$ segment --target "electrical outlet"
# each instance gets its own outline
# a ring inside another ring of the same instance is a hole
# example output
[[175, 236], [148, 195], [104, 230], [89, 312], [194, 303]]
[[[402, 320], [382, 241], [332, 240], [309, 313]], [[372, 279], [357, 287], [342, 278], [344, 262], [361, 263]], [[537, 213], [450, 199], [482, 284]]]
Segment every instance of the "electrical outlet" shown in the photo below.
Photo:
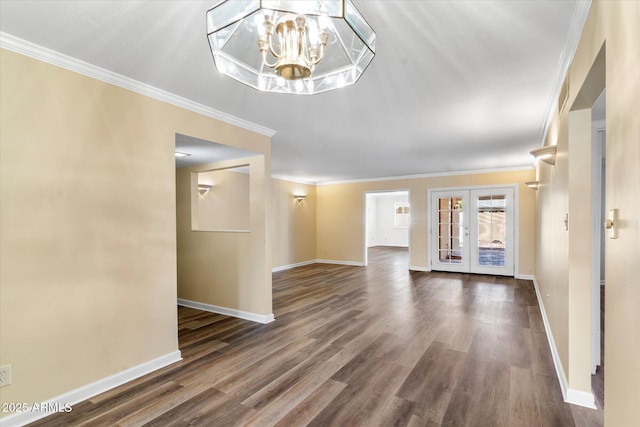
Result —
[[2, 365], [4, 366], [0, 366], [0, 387], [4, 387], [10, 385], [11, 383], [11, 365]]

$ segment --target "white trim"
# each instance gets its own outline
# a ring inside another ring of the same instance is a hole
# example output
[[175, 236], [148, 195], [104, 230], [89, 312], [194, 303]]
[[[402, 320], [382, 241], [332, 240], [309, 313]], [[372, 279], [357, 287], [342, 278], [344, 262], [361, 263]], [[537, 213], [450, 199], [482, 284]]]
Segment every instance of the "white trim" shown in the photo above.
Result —
[[[174, 363], [182, 360], [180, 351], [177, 350], [167, 354], [91, 383], [68, 392], [48, 400], [38, 406], [45, 407], [64, 408], [66, 404], [74, 405], [102, 393]], [[31, 423], [54, 413], [56, 411], [34, 411], [28, 412], [16, 413], [0, 419], [0, 424], [4, 427], [22, 426]]]
[[565, 400], [565, 402], [576, 405], [586, 407], [592, 409], [597, 409], [597, 406], [595, 404], [595, 399], [593, 393], [585, 392], [568, 388]]
[[[478, 174], [508, 172], [513, 172], [527, 170], [532, 170], [535, 168], [530, 165], [519, 166], [506, 168], [499, 168], [475, 170], [455, 171], [449, 172], [433, 173], [410, 175], [385, 177], [335, 181], [329, 181], [320, 183], [316, 183], [317, 186], [321, 186], [341, 184], [362, 183], [386, 181], [396, 180], [415, 179], [440, 177]], [[398, 191], [396, 190], [388, 190], [391, 191]]]
[[591, 4], [591, 0], [580, 0], [577, 4], [569, 26], [568, 36], [564, 48], [561, 53], [557, 66], [555, 78], [547, 105], [547, 115], [542, 123], [541, 136], [539, 146], [543, 145], [549, 130], [552, 121], [555, 114], [556, 107], [564, 80], [574, 56], [586, 21]]
[[178, 298], [176, 303], [181, 306], [197, 309], [214, 313], [221, 314], [242, 319], [264, 324], [272, 322], [276, 319], [273, 314], [263, 315], [230, 308], [218, 306], [184, 299]]
[[280, 266], [272, 268], [272, 273], [278, 272], [298, 267], [309, 265], [316, 263], [316, 260], [307, 260], [309, 261], [305, 261], [297, 263]]
[[535, 279], [534, 275], [517, 274], [514, 276], [516, 279], [525, 280], [529, 280], [533, 281]]
[[561, 388], [564, 401], [568, 403], [586, 407], [596, 409], [595, 399], [592, 393], [580, 391], [568, 388], [568, 383], [555, 342], [544, 306], [543, 300], [540, 291], [536, 278], [534, 276], [533, 281], [536, 294], [546, 333], [556, 372]]
[[302, 179], [278, 174], [274, 174], [273, 176], [272, 174], [272, 179], [274, 179], [288, 182], [301, 184], [305, 185], [316, 186], [316, 183], [312, 181]]
[[515, 279], [518, 274], [519, 276], [520, 266], [520, 213], [520, 197], [519, 192], [520, 186], [515, 184], [514, 188], [513, 201], [513, 229], [514, 237], [513, 260], [513, 273]]
[[409, 270], [414, 271], [427, 272], [431, 272], [431, 268], [427, 267], [410, 265], [409, 268]]
[[27, 41], [4, 32], [0, 32], [0, 47], [37, 59], [104, 82], [118, 86], [123, 88], [203, 115], [270, 137], [274, 136], [276, 131], [238, 117], [234, 116], [155, 87], [105, 69], [58, 52]]
[[363, 209], [362, 213], [363, 217], [363, 266], [368, 268], [368, 250], [369, 246], [368, 241], [368, 218], [369, 220], [368, 211], [368, 207], [369, 199], [368, 195], [369, 193], [365, 191], [363, 194]]
[[327, 264], [343, 265], [352, 266], [364, 267], [365, 266], [363, 262], [347, 261], [336, 260], [316, 259], [315, 261], [316, 263]]

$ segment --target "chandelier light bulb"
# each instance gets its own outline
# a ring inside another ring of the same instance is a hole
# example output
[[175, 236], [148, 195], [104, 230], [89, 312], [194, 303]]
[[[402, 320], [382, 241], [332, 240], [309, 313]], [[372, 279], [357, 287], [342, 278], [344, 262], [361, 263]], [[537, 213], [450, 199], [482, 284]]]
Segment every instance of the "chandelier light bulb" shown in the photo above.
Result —
[[[277, 74], [287, 80], [296, 80], [310, 77], [314, 67], [323, 59], [328, 37], [326, 30], [319, 31], [317, 24], [314, 19], [308, 19], [301, 15], [287, 14], [280, 18], [275, 26], [268, 15], [264, 15], [263, 23], [257, 23], [259, 35], [258, 47], [264, 67], [274, 68]], [[269, 62], [268, 58], [269, 54], [275, 58], [275, 62]], [[274, 43], [274, 30], [278, 41]]]

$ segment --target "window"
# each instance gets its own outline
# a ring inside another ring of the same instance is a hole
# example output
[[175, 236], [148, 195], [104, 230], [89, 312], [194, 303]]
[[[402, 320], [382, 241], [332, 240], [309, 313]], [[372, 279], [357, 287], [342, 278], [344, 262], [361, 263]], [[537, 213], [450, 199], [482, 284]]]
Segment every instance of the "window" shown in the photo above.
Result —
[[394, 221], [394, 226], [398, 228], [408, 228], [409, 224], [409, 217], [410, 209], [409, 204], [405, 203], [395, 203], [394, 206], [395, 210]]

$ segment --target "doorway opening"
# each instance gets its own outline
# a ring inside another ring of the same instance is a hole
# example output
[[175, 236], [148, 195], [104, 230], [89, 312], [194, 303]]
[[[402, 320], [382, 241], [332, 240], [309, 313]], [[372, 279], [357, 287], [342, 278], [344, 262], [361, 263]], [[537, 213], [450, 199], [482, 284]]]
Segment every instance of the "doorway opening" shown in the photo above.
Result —
[[592, 215], [593, 219], [592, 236], [592, 334], [592, 353], [591, 380], [593, 393], [599, 408], [604, 408], [604, 336], [605, 312], [604, 308], [605, 290], [605, 230], [602, 226], [606, 217], [605, 201], [606, 195], [606, 88], [598, 98], [592, 108]]
[[[179, 305], [264, 323], [273, 321], [271, 294], [271, 276], [264, 273], [271, 268], [267, 251], [268, 241], [261, 223], [265, 215], [265, 203], [253, 203], [257, 200], [265, 202], [268, 180], [263, 175], [265, 168], [264, 155], [230, 146], [176, 133], [175, 138], [175, 149], [182, 157], [176, 156], [175, 183], [176, 209], [177, 301]], [[244, 307], [260, 307], [254, 313]]]
[[403, 260], [401, 264], [405, 264], [404, 259], [406, 259], [406, 267], [409, 268], [410, 258], [410, 234], [411, 217], [410, 190], [392, 190], [388, 191], [365, 192], [364, 225], [364, 267], [369, 265], [369, 249], [381, 247], [394, 248], [396, 253], [407, 253], [409, 256], [404, 256], [397, 258]]

